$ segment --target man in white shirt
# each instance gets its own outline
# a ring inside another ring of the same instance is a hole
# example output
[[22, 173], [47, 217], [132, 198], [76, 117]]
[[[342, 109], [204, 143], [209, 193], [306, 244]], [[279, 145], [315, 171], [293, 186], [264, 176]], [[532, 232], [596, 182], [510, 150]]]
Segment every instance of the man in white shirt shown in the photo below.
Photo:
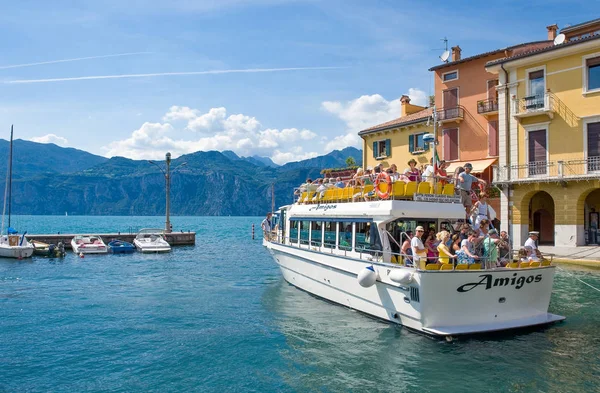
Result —
[[426, 181], [432, 184], [433, 185], [434, 180], [434, 176], [433, 157], [430, 161], [430, 165], [428, 165], [425, 169], [422, 174], [422, 181]]
[[416, 232], [415, 236], [411, 240], [411, 246], [414, 266], [424, 269], [426, 264], [427, 258], [427, 254], [421, 239], [424, 233], [424, 228], [421, 226], [417, 226], [415, 232]]
[[537, 248], [537, 244], [536, 243], [539, 237], [539, 232], [535, 231], [531, 231], [530, 233], [529, 231], [529, 237], [526, 241], [524, 245], [524, 247], [530, 247], [534, 250], [538, 249]]
[[266, 240], [270, 240], [271, 232], [271, 221], [272, 213], [270, 212], [266, 214], [266, 218], [262, 221], [261, 225], [263, 232], [264, 237]]

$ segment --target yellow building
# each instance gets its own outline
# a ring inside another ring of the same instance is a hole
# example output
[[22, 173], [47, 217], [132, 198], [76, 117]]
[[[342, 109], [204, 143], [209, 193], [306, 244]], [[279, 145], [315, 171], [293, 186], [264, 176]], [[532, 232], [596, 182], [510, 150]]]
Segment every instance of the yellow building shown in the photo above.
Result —
[[[498, 97], [499, 101], [499, 167], [495, 170], [494, 183], [501, 187], [502, 229], [510, 231], [514, 246], [523, 245], [529, 231], [540, 231], [539, 243], [560, 246], [576, 246], [600, 243], [600, 236], [598, 232], [600, 205], [600, 19], [563, 29], [553, 45], [547, 48], [525, 52], [487, 63], [486, 70], [499, 75]], [[554, 25], [548, 28], [555, 31], [559, 28]]]
[[363, 139], [363, 167], [373, 167], [381, 163], [386, 168], [396, 163], [399, 172], [403, 172], [408, 166], [408, 161], [413, 158], [418, 162], [417, 167], [428, 164], [433, 150], [429, 143], [424, 142], [423, 135], [433, 132], [433, 122], [429, 120], [433, 109], [411, 104], [409, 96], [403, 95], [400, 100], [401, 104], [401, 116], [396, 119], [367, 129], [359, 132], [359, 136]]

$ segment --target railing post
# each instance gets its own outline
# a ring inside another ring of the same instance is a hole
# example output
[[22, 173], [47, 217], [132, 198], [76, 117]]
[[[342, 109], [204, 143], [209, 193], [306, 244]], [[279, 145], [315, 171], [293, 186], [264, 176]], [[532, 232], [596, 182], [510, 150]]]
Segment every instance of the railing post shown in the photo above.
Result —
[[563, 164], [564, 166], [564, 161], [560, 160], [558, 162], [557, 160], [558, 173], [558, 177], [561, 178], [564, 176], [564, 169]]

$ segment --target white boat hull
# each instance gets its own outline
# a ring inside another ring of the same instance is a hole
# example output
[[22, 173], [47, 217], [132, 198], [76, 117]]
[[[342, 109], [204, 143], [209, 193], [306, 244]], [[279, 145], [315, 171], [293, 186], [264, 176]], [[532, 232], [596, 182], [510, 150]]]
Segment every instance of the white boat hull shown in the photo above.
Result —
[[141, 241], [136, 238], [133, 243], [138, 251], [142, 253], [159, 253], [170, 252], [171, 248], [169, 244], [165, 244], [159, 243]]
[[[545, 324], [565, 318], [547, 312], [550, 298], [555, 267], [540, 268], [455, 271], [417, 271], [413, 269], [349, 258], [333, 254], [325, 254], [303, 248], [294, 247], [268, 242], [267, 247], [279, 266], [286, 281], [295, 286], [312, 294], [370, 315], [432, 335], [455, 335], [485, 332]], [[362, 269], [372, 265], [379, 276], [375, 285], [365, 288], [358, 283], [357, 276]], [[390, 272], [396, 269], [405, 269], [414, 273], [411, 284], [401, 285], [389, 279]]]
[[14, 258], [18, 259], [31, 257], [33, 255], [34, 249], [33, 245], [19, 246], [12, 246], [0, 244], [0, 257], [7, 258]]

